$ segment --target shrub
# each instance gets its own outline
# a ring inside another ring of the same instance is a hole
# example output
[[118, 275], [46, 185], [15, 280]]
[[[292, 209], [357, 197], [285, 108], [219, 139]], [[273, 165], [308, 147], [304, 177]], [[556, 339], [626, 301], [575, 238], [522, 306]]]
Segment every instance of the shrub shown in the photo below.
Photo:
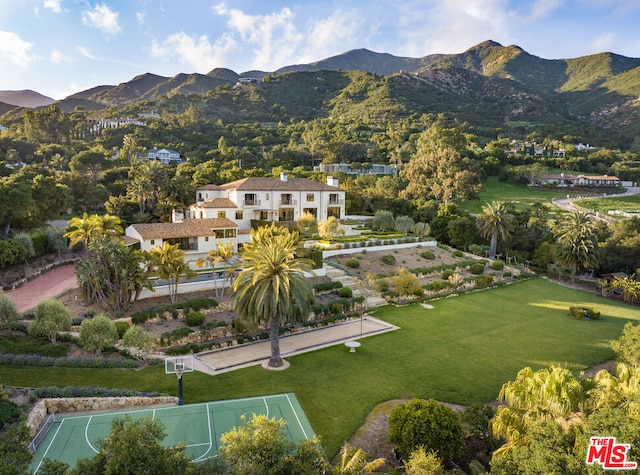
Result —
[[351, 298], [353, 294], [353, 292], [351, 288], [349, 287], [343, 287], [338, 290], [338, 296], [344, 298]]
[[580, 306], [576, 307], [573, 306], [569, 308], [569, 313], [571, 317], [577, 320], [581, 320], [587, 318], [592, 320], [596, 320], [600, 319], [600, 312], [590, 307], [584, 307]]
[[416, 448], [423, 447], [428, 451], [434, 451], [446, 463], [464, 452], [465, 448], [463, 431], [457, 415], [453, 410], [433, 400], [426, 401], [416, 398], [404, 404], [399, 405], [392, 410], [389, 417], [389, 441], [395, 444], [403, 456], [408, 457]]
[[130, 326], [128, 322], [124, 321], [117, 321], [114, 323], [118, 334], [119, 339], [122, 339], [125, 333], [126, 333]]
[[512, 276], [512, 272], [510, 271], [506, 271], [503, 273], [503, 277], [510, 277]]
[[58, 332], [63, 331], [69, 331], [71, 328], [72, 321], [67, 307], [63, 304], [54, 299], [48, 299], [40, 302], [36, 307], [35, 312], [35, 319], [29, 326], [29, 334], [45, 336], [49, 338], [51, 342], [55, 344], [57, 340]]
[[28, 251], [22, 243], [14, 239], [0, 239], [0, 269], [14, 265], [23, 262], [27, 257]]
[[380, 279], [376, 281], [375, 286], [376, 290], [379, 292], [387, 292], [389, 287], [389, 282], [385, 279]]
[[496, 260], [491, 263], [491, 269], [496, 271], [500, 271], [504, 269], [504, 264], [502, 261]]
[[439, 280], [438, 281], [434, 281], [430, 283], [425, 286], [426, 290], [431, 291], [437, 292], [441, 290], [445, 287], [445, 283], [443, 281]]
[[454, 250], [452, 253], [453, 256], [456, 257], [462, 257], [464, 255], [462, 251], [460, 250]]
[[441, 276], [442, 280], [448, 280], [450, 276], [451, 276], [454, 274], [454, 270], [452, 269], [447, 269], [443, 271]]
[[84, 320], [81, 325], [79, 340], [80, 345], [88, 351], [93, 352], [99, 355], [106, 349], [111, 347], [118, 341], [118, 332], [115, 326], [111, 321], [107, 315], [99, 315], [95, 317], [96, 318]]
[[338, 315], [342, 313], [343, 311], [343, 306], [341, 303], [335, 302], [331, 304], [330, 309], [330, 314], [333, 315]]
[[185, 322], [187, 326], [194, 327], [199, 326], [203, 324], [205, 319], [205, 315], [201, 312], [197, 311], [192, 311], [187, 314], [185, 318]]
[[381, 257], [382, 262], [385, 264], [390, 265], [394, 265], [396, 261], [396, 257], [390, 254], [386, 254]]
[[486, 276], [481, 276], [476, 279], [476, 284], [479, 286], [486, 286], [490, 285], [493, 281], [493, 276], [489, 275], [484, 275]]
[[469, 267], [470, 272], [473, 274], [478, 275], [483, 274], [484, 270], [484, 263], [481, 262], [472, 263]]
[[350, 268], [356, 269], [360, 267], [360, 263], [358, 259], [354, 258], [348, 258], [346, 262], [346, 266]]
[[13, 323], [17, 322], [19, 318], [19, 314], [16, 306], [12, 300], [4, 293], [0, 293], [0, 328], [9, 328]]
[[331, 281], [329, 282], [321, 283], [314, 286], [315, 293], [316, 292], [324, 292], [342, 288], [343, 284], [339, 281]]
[[420, 255], [421, 257], [427, 260], [431, 260], [435, 259], [435, 254], [431, 251], [424, 251], [420, 253]]
[[477, 256], [481, 255], [483, 251], [483, 247], [480, 245], [476, 244], [472, 244], [468, 246], [468, 251]]

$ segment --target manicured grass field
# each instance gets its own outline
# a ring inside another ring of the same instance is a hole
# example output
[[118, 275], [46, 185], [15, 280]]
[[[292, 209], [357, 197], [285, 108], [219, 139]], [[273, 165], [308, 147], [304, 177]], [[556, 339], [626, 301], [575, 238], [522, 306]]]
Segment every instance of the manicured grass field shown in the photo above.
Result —
[[514, 202], [517, 208], [521, 209], [531, 206], [536, 202], [545, 203], [550, 203], [553, 198], [567, 196], [566, 190], [554, 190], [531, 188], [525, 185], [508, 182], [502, 182], [498, 181], [497, 177], [490, 177], [482, 183], [483, 189], [479, 195], [479, 200], [474, 200], [458, 203], [459, 207], [471, 213], [480, 213], [483, 205], [493, 201], [500, 201], [508, 203]]
[[629, 196], [580, 200], [575, 202], [576, 205], [586, 210], [598, 211], [600, 214], [607, 215], [609, 210], [637, 211], [640, 210], [640, 195], [633, 195]]
[[[294, 392], [328, 453], [332, 456], [363, 422], [368, 412], [379, 402], [396, 398], [422, 397], [463, 404], [491, 401], [496, 398], [502, 384], [514, 378], [518, 370], [528, 365], [535, 369], [561, 363], [576, 372], [613, 358], [609, 342], [619, 337], [626, 321], [640, 321], [640, 309], [534, 278], [505, 287], [432, 302], [433, 310], [417, 305], [399, 307], [387, 306], [375, 310], [375, 316], [399, 326], [400, 330], [364, 339], [356, 354], [341, 345], [289, 358], [291, 367], [284, 371], [268, 371], [259, 366], [214, 376], [191, 372], [184, 379], [185, 402], [195, 402], [290, 392]], [[0, 368], [0, 383], [25, 386], [44, 385], [88, 385], [177, 392], [176, 377], [165, 376], [162, 366], [141, 370], [81, 370], [50, 368]], [[588, 304], [603, 313], [600, 321], [575, 321], [568, 317], [569, 305]]]

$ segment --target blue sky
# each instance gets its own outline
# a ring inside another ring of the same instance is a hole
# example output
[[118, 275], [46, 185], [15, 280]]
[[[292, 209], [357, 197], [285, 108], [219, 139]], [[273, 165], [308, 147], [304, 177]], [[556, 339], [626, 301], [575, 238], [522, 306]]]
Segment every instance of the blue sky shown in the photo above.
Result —
[[115, 85], [147, 72], [165, 76], [191, 72], [206, 73], [217, 67], [225, 67], [240, 73], [254, 69], [272, 71], [290, 64], [312, 62], [359, 47], [401, 56], [419, 57], [436, 53], [459, 53], [485, 40], [491, 39], [505, 45], [516, 44], [532, 54], [548, 59], [572, 58], [607, 51], [640, 58], [640, 0], [302, 0], [296, 2], [277, 0], [0, 0], [0, 90], [32, 89], [56, 99], [99, 85]]

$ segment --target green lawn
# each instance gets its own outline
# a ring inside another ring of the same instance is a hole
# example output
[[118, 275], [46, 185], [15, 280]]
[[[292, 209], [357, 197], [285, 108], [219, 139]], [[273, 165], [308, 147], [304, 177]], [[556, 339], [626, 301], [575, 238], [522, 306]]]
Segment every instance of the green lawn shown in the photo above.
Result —
[[633, 195], [629, 196], [615, 197], [608, 198], [588, 199], [576, 201], [575, 204], [580, 207], [586, 210], [590, 210], [600, 212], [600, 214], [606, 215], [609, 210], [637, 211], [640, 210], [640, 195]]
[[550, 203], [553, 197], [566, 197], [566, 190], [554, 190], [531, 188], [525, 185], [508, 182], [502, 182], [498, 181], [497, 177], [490, 177], [482, 183], [483, 189], [479, 195], [479, 200], [475, 200], [458, 203], [459, 207], [471, 213], [480, 213], [483, 205], [492, 201], [514, 202], [517, 208], [524, 208], [532, 205], [537, 202], [544, 203]]
[[[367, 414], [377, 403], [394, 398], [422, 397], [463, 404], [495, 400], [503, 383], [514, 378], [518, 370], [526, 366], [539, 368], [561, 363], [576, 372], [614, 357], [609, 341], [618, 338], [627, 320], [640, 320], [640, 309], [603, 299], [589, 293], [570, 289], [536, 278], [505, 287], [432, 302], [434, 309], [426, 309], [419, 305], [396, 308], [391, 306], [376, 309], [376, 316], [399, 326], [400, 330], [365, 339], [357, 353], [351, 353], [342, 345], [289, 358], [292, 367], [282, 372], [268, 371], [259, 366], [215, 376], [193, 373], [184, 376], [185, 402], [194, 402], [287, 392], [294, 392], [329, 454], [333, 454], [363, 422]], [[0, 383], [12, 385], [88, 385], [156, 390], [177, 393], [176, 377], [164, 375], [162, 367], [139, 370], [82, 370], [42, 368], [14, 368], [0, 366]], [[600, 321], [574, 321], [568, 317], [568, 307], [575, 304], [588, 304], [603, 313]]]

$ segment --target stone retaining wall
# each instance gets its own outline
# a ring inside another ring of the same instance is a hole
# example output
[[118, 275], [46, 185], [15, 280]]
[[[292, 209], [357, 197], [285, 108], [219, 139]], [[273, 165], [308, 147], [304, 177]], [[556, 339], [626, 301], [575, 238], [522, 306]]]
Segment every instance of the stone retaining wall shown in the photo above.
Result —
[[135, 396], [131, 397], [99, 397], [55, 398], [40, 399], [35, 405], [27, 417], [27, 422], [33, 437], [48, 415], [52, 413], [62, 413], [96, 411], [108, 411], [125, 410], [129, 408], [156, 405], [169, 405], [178, 403], [178, 397], [172, 396], [157, 396], [153, 397], [141, 396]]

